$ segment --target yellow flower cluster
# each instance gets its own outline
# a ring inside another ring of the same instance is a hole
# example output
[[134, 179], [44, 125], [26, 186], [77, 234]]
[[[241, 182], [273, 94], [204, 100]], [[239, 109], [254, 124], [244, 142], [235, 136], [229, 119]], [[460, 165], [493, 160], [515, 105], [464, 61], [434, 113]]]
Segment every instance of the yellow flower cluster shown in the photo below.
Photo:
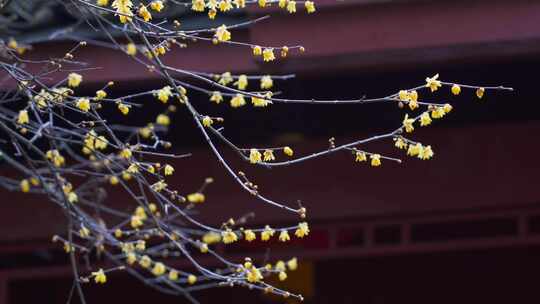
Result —
[[[371, 166], [377, 167], [381, 165], [381, 156], [378, 154], [374, 154], [370, 153], [369, 156], [371, 161], [370, 162]], [[356, 162], [362, 162], [367, 161], [367, 153], [363, 151], [354, 151], [355, 159]]]
[[65, 163], [65, 159], [60, 153], [58, 150], [54, 149], [55, 150], [50, 150], [46, 152], [46, 155], [47, 159], [53, 163], [55, 167], [60, 167], [64, 165]]
[[83, 79], [83, 78], [80, 74], [74, 73], [70, 73], [68, 76], [68, 86], [74, 88], [79, 86]]
[[28, 111], [26, 110], [21, 110], [18, 115], [17, 122], [19, 124], [25, 124], [29, 123], [29, 118]]
[[426, 85], [424, 85], [428, 88], [430, 88], [431, 92], [438, 90], [442, 85], [440, 80], [438, 80], [439, 76], [439, 74], [434, 75], [436, 76], [426, 78]]
[[416, 143], [415, 145], [411, 144], [408, 146], [407, 155], [412, 156], [416, 156], [421, 159], [425, 160], [430, 159], [434, 156], [434, 152], [432, 150], [431, 146], [424, 146], [420, 143]]
[[100, 268], [97, 272], [92, 272], [92, 275], [94, 278], [95, 283], [100, 284], [105, 284], [107, 280], [107, 278], [103, 270], [103, 269]]
[[238, 238], [237, 234], [230, 229], [226, 229], [228, 230], [223, 231], [221, 235], [223, 242], [223, 243], [228, 244], [235, 242], [239, 239]]
[[405, 90], [400, 90], [398, 94], [398, 97], [400, 101], [406, 102], [411, 110], [415, 110], [419, 106], [418, 103], [418, 94], [416, 90], [409, 91]]
[[222, 25], [217, 28], [215, 33], [214, 36], [219, 42], [229, 41], [231, 38], [231, 34], [227, 29], [226, 25]]
[[155, 95], [161, 102], [166, 103], [168, 102], [170, 96], [172, 96], [171, 86], [166, 86], [156, 92]]
[[205, 200], [205, 196], [203, 193], [197, 192], [196, 193], [192, 193], [188, 195], [187, 194], [187, 198], [188, 202], [196, 204], [199, 203], [203, 203]]
[[116, 11], [118, 16], [121, 23], [131, 22], [133, 14], [132, 11], [133, 4], [131, 0], [114, 0], [112, 4], [112, 7], [117, 10]]

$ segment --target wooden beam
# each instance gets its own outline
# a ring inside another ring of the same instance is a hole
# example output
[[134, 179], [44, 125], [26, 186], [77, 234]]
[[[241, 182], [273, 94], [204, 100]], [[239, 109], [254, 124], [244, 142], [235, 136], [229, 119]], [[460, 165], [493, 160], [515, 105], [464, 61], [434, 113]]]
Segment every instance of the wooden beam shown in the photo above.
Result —
[[[191, 43], [186, 49], [176, 49], [164, 57], [166, 63], [184, 69], [219, 73], [229, 70], [237, 72], [258, 73], [266, 72], [315, 74], [332, 71], [361, 73], [369, 69], [385, 69], [425, 66], [435, 64], [448, 64], [513, 60], [517, 57], [535, 56], [540, 50], [540, 29], [537, 25], [537, 18], [540, 14], [540, 1], [428, 1], [410, 2], [398, 1], [366, 5], [364, 1], [339, 2], [325, 1], [314, 15], [308, 15], [302, 11], [292, 16], [282, 11], [273, 11], [272, 18], [243, 30], [233, 31], [233, 38], [257, 44], [278, 46], [294, 44], [303, 44], [307, 50], [305, 54], [290, 53], [287, 59], [266, 63], [253, 57], [250, 49], [221, 45], [215, 46], [205, 43]], [[101, 48], [87, 47], [77, 51], [78, 60], [87, 61], [93, 66], [103, 69], [84, 72], [86, 83], [94, 82], [101, 83], [113, 80], [121, 84], [157, 79], [156, 74], [151, 73], [122, 53]], [[32, 56], [36, 58], [46, 55], [61, 57], [74, 43], [40, 44]], [[254, 17], [267, 11], [253, 8], [249, 13]]]

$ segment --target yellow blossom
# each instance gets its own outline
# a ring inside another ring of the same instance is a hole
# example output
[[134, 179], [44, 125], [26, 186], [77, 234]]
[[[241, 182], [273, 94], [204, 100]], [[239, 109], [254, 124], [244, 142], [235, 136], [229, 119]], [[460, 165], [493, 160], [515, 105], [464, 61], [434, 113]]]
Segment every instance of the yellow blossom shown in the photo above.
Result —
[[192, 285], [196, 283], [197, 281], [197, 277], [195, 275], [191, 275], [191, 274], [189, 275], [187, 280], [190, 285]]
[[203, 203], [205, 200], [205, 196], [203, 193], [197, 192], [195, 193], [194, 193], [187, 195], [187, 200], [191, 203]]
[[281, 260], [277, 261], [277, 262], [275, 266], [275, 270], [280, 271], [286, 271], [286, 265], [284, 261]]
[[405, 90], [401, 90], [398, 92], [398, 96], [399, 100], [404, 101], [409, 101], [411, 98], [409, 92]]
[[109, 179], [110, 184], [113, 185], [117, 185], [119, 181], [118, 177], [116, 176], [111, 176]]
[[88, 112], [90, 108], [90, 100], [86, 98], [80, 98], [76, 103], [76, 105], [80, 110], [84, 112]]
[[437, 119], [442, 118], [446, 113], [443, 107], [436, 107], [431, 113], [432, 118]]
[[428, 112], [425, 112], [421, 115], [420, 120], [420, 126], [426, 126], [430, 124], [431, 124], [432, 121]]
[[261, 157], [262, 156], [261, 153], [256, 149], [252, 149], [254, 148], [250, 149], [250, 153], [249, 157], [250, 163], [255, 164], [262, 161]]
[[438, 90], [438, 88], [442, 86], [441, 82], [442, 81], [438, 80], [439, 74], [436, 74], [436, 75], [430, 78], [431, 77], [427, 77], [426, 80], [426, 87], [430, 88], [431, 92]]
[[290, 240], [290, 237], [287, 230], [281, 230], [279, 237], [279, 239], [281, 242], [285, 242]]
[[77, 193], [73, 192], [69, 192], [67, 196], [68, 196], [68, 202], [73, 203], [71, 204], [78, 202], [79, 200], [79, 196], [78, 198]]
[[306, 1], [305, 3], [305, 7], [308, 14], [313, 13], [316, 11], [315, 3], [312, 1]]
[[23, 179], [20, 183], [20, 188], [22, 192], [26, 193], [30, 191], [30, 184], [28, 180], [27, 179]]
[[127, 115], [128, 114], [130, 110], [130, 106], [120, 102], [119, 104], [118, 102], [118, 106], [117, 106], [119, 110], [123, 115]]
[[213, 244], [221, 241], [221, 235], [217, 233], [213, 232], [209, 232], [204, 235], [203, 234], [202, 241], [206, 244]]
[[46, 152], [46, 155], [47, 159], [48, 159], [53, 162], [53, 163], [56, 167], [60, 167], [64, 165], [65, 164], [65, 160], [63, 156], [61, 155], [60, 154], [58, 150], [50, 150]]
[[131, 150], [127, 148], [123, 148], [125, 149], [121, 150], [119, 156], [122, 158], [128, 159], [131, 158], [132, 154]]
[[172, 95], [171, 88], [170, 86], [166, 86], [156, 92], [155, 94], [161, 102], [166, 103], [168, 102], [170, 96]]
[[477, 89], [476, 92], [476, 96], [480, 99], [484, 96], [485, 90], [483, 87], [481, 87]]
[[150, 21], [152, 19], [152, 15], [151, 14], [146, 7], [147, 6], [141, 5], [138, 11], [138, 15], [146, 22]]
[[381, 165], [380, 155], [378, 154], [372, 154], [370, 155], [371, 161], [371, 166], [375, 166], [376, 167]]
[[275, 231], [276, 230], [272, 229], [269, 225], [266, 225], [264, 230], [261, 233], [261, 239], [262, 241], [266, 241], [270, 240], [270, 238], [274, 235]]
[[310, 231], [309, 227], [307, 222], [303, 222], [298, 224], [298, 228], [296, 229], [295, 234], [298, 238], [303, 238], [303, 237], [308, 235]]
[[222, 237], [223, 243], [228, 244], [235, 242], [238, 240], [238, 237], [236, 233], [229, 229], [225, 230], [227, 231], [222, 231], [221, 235]]
[[230, 0], [221, 0], [219, 3], [218, 7], [221, 12], [226, 12], [232, 9], [233, 9], [233, 7]]
[[144, 268], [149, 268], [151, 266], [151, 262], [152, 262], [150, 257], [146, 255], [145, 255], [139, 260], [139, 264]]
[[208, 116], [204, 116], [202, 120], [202, 122], [203, 126], [208, 127], [209, 127], [214, 123], [213, 119]]
[[112, 7], [116, 9], [117, 15], [119, 15], [120, 22], [123, 23], [130, 22], [131, 20], [131, 16], [133, 16], [131, 9], [133, 5], [132, 1], [130, 0], [114, 0], [112, 4]]
[[296, 1], [292, 0], [289, 0], [287, 4], [287, 11], [290, 13], [295, 13], [296, 11]]
[[136, 229], [144, 224], [142, 218], [140, 216], [134, 215], [132, 216], [131, 217], [130, 224], [132, 228]]
[[263, 8], [266, 7], [267, 1], [265, 0], [258, 0], [258, 5]]
[[265, 162], [270, 161], [276, 160], [275, 159], [275, 157], [272, 150], [268, 149], [264, 151], [263, 155], [263, 159]]
[[107, 93], [103, 90], [99, 90], [97, 91], [96, 92], [96, 97], [93, 99], [97, 100], [101, 100], [107, 97]]
[[412, 132], [414, 129], [413, 122], [414, 124], [414, 119], [412, 118], [408, 118], [408, 114], [406, 114], [404, 119], [403, 122], [403, 126], [408, 133]]
[[244, 230], [244, 237], [246, 241], [250, 242], [256, 239], [256, 235], [252, 230], [248, 229], [246, 230]]
[[154, 191], [159, 192], [165, 189], [169, 185], [162, 180], [159, 181], [155, 183], [151, 186]]
[[259, 46], [254, 46], [253, 49], [253, 54], [254, 56], [258, 56], [262, 55], [262, 48]]
[[99, 136], [95, 141], [95, 148], [98, 149], [103, 150], [107, 148], [108, 144], [108, 142], [104, 136]]
[[175, 270], [170, 270], [169, 274], [168, 275], [168, 279], [172, 281], [174, 281], [178, 280], [178, 276], [179, 276], [178, 272]]
[[419, 143], [418, 143], [414, 145], [410, 144], [407, 153], [410, 156], [414, 156], [418, 155], [422, 152], [423, 148], [423, 146]]
[[278, 2], [278, 6], [281, 8], [285, 8], [287, 5], [287, 1], [289, 0], [279, 0]]
[[292, 157], [294, 153], [294, 151], [289, 147], [287, 146], [283, 148], [284, 155], [285, 153], [287, 156]]
[[108, 6], [109, 0], [97, 0], [96, 4], [99, 6], [106, 7], [104, 6]]
[[412, 110], [414, 110], [419, 107], [418, 102], [414, 100], [411, 99], [408, 103], [409, 108]]
[[29, 123], [29, 118], [28, 111], [26, 110], [22, 110], [20, 111], [19, 112], [17, 122], [19, 124], [25, 124]]
[[103, 269], [100, 268], [97, 272], [92, 272], [92, 275], [94, 278], [95, 283], [101, 284], [105, 284], [107, 280], [107, 278], [103, 270]]
[[126, 53], [131, 56], [135, 56], [137, 53], [137, 48], [135, 44], [133, 43], [128, 43], [126, 46]]
[[166, 176], [171, 175], [174, 173], [174, 169], [171, 165], [167, 164], [168, 165], [165, 165], [164, 169], [164, 173]]
[[156, 262], [152, 270], [152, 272], [155, 276], [159, 276], [163, 275], [166, 271], [166, 268], [164, 264], [160, 262]]
[[281, 271], [278, 276], [280, 281], [283, 281], [287, 279], [287, 275], [286, 272], [282, 271]]
[[159, 114], [156, 118], [156, 123], [160, 125], [167, 126], [170, 124], [170, 119], [168, 115], [164, 114]]
[[409, 92], [409, 97], [411, 101], [416, 102], [418, 101], [418, 92], [415, 90], [413, 90]]
[[445, 113], [449, 113], [453, 108], [450, 104], [446, 103], [445, 105], [444, 103], [443, 109]]
[[418, 156], [418, 158], [425, 160], [432, 158], [434, 154], [430, 145], [424, 147], [420, 150]]
[[30, 179], [30, 183], [34, 186], [39, 186], [40, 182], [38, 178], [34, 177], [31, 177]]
[[225, 41], [229, 41], [231, 38], [231, 34], [227, 29], [226, 25], [222, 25], [217, 28], [215, 33], [214, 36], [217, 40], [221, 42]]
[[142, 206], [138, 206], [135, 210], [134, 214], [138, 216], [143, 220], [147, 219], [147, 215], [145, 210]]
[[355, 156], [355, 161], [358, 162], [362, 162], [367, 160], [367, 157], [365, 152], [361, 151], [356, 151]]
[[122, 178], [127, 181], [129, 181], [132, 177], [132, 175], [124, 171], [122, 174]]
[[275, 57], [273, 48], [265, 48], [263, 51], [263, 59], [266, 63], [267, 62], [275, 60]]
[[8, 42], [8, 45], [7, 46], [12, 49], [15, 50], [18, 48], [18, 43], [15, 39], [11, 38], [10, 38]]
[[123, 235], [123, 233], [121, 229], [117, 228], [114, 233], [115, 237], [117, 238], [121, 238]]
[[64, 246], [63, 247], [65, 252], [68, 253], [69, 253], [75, 250], [75, 247], [68, 242], [64, 242]]
[[140, 128], [139, 130], [139, 134], [144, 138], [149, 138], [152, 133], [152, 128], [150, 127], [143, 127], [145, 128]]
[[150, 3], [150, 6], [152, 10], [159, 12], [164, 8], [163, 1], [159, 0], [155, 0]]
[[208, 12], [208, 14], [209, 18], [213, 20], [213, 18], [214, 20], [217, 14], [217, 10], [214, 9], [210, 9]]
[[240, 75], [238, 79], [234, 84], [237, 85], [238, 89], [241, 90], [245, 90], [247, 87], [248, 83], [248, 79], [246, 75]]
[[287, 262], [287, 266], [289, 270], [293, 271], [297, 269], [298, 267], [298, 262], [296, 257], [295, 257], [291, 259]]
[[146, 242], [143, 240], [139, 240], [136, 242], [135, 249], [139, 251], [144, 251], [146, 248]]
[[164, 55], [166, 52], [166, 48], [162, 45], [160, 45], [156, 47], [155, 50], [158, 55]]
[[230, 103], [231, 107], [236, 108], [243, 106], [246, 104], [244, 97], [242, 94], [236, 94], [230, 101]]
[[394, 138], [395, 142], [395, 147], [399, 148], [400, 149], [405, 149], [407, 148], [407, 144], [404, 139], [400, 137], [396, 138], [398, 139]]
[[234, 80], [230, 72], [225, 72], [219, 76], [219, 80], [218, 82], [223, 85], [227, 85], [232, 82], [234, 81]]
[[252, 96], [251, 98], [252, 104], [256, 107], [266, 107], [267, 105], [272, 103], [271, 101], [261, 98]]
[[74, 88], [79, 86], [82, 81], [83, 77], [79, 74], [75, 73], [70, 73], [68, 76], [68, 86], [72, 87]]
[[205, 253], [208, 252], [208, 248], [209, 249], [207, 244], [206, 243], [202, 243], [202, 245], [201, 243], [199, 249], [201, 253]]
[[263, 278], [262, 274], [261, 274], [259, 269], [253, 266], [247, 271], [246, 280], [251, 283], [256, 283], [262, 280]]
[[234, 0], [234, 3], [237, 8], [245, 8], [246, 4], [246, 0]]
[[451, 91], [453, 95], [459, 95], [461, 91], [461, 87], [459, 85], [455, 84], [451, 87]]
[[139, 172], [138, 166], [135, 164], [131, 164], [127, 169], [126, 171], [129, 173], [134, 174], [135, 174]]
[[223, 102], [223, 97], [221, 93], [218, 91], [214, 91], [211, 96], [210, 99], [210, 101], [215, 102], [217, 104], [219, 104], [222, 100]]
[[272, 88], [273, 84], [273, 81], [270, 75], [264, 75], [260, 80], [260, 86], [263, 90]]
[[136, 255], [132, 252], [130, 252], [126, 254], [126, 261], [129, 265], [133, 265], [136, 261]]

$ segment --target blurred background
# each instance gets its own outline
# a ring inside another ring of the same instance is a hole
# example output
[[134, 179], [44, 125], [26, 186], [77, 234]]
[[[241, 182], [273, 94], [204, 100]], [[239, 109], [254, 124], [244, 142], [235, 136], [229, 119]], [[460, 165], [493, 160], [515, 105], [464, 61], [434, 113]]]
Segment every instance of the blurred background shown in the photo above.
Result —
[[[535, 279], [540, 272], [540, 197], [539, 158], [540, 110], [538, 73], [540, 66], [540, 1], [530, 0], [483, 1], [433, 0], [428, 1], [368, 0], [337, 1], [320, 0], [316, 15], [291, 15], [275, 10], [250, 9], [244, 13], [225, 17], [217, 23], [272, 14], [271, 19], [232, 33], [235, 39], [263, 45], [303, 44], [307, 51], [267, 65], [252, 57], [249, 49], [193, 43], [164, 57], [168, 64], [197, 71], [272, 74], [296, 73], [297, 79], [274, 82], [284, 96], [294, 98], [325, 98], [340, 99], [383, 96], [424, 83], [425, 77], [439, 73], [443, 81], [486, 86], [499, 85], [514, 87], [514, 92], [490, 92], [481, 100], [465, 88], [459, 97], [452, 97], [448, 88], [433, 95], [436, 100], [453, 102], [454, 111], [428, 128], [418, 128], [411, 138], [433, 146], [435, 159], [426, 162], [407, 157], [389, 141], [367, 146], [367, 150], [403, 158], [403, 164], [384, 162], [380, 169], [354, 162], [353, 156], [345, 153], [284, 168], [269, 170], [250, 168], [239, 162], [233, 152], [222, 146], [224, 156], [255, 180], [264, 194], [292, 205], [299, 201], [307, 208], [312, 232], [308, 238], [287, 243], [240, 244], [219, 248], [226, 256], [240, 261], [247, 255], [258, 261], [299, 257], [301, 267], [277, 285], [304, 294], [307, 303], [538, 303], [540, 296]], [[65, 233], [66, 224], [59, 210], [41, 198], [0, 191], [0, 304], [66, 303], [72, 284], [72, 274], [67, 257], [58, 244], [51, 243], [51, 235]], [[298, 156], [327, 147], [330, 136], [338, 143], [395, 129], [403, 117], [403, 111], [394, 104], [327, 106], [274, 105], [264, 109], [247, 107], [236, 110], [209, 102], [207, 96], [189, 95], [198, 111], [225, 117], [225, 134], [240, 144], [257, 146], [266, 143], [292, 146]], [[181, 108], [172, 118], [173, 125], [169, 137], [178, 153], [192, 152], [192, 158], [179, 160], [171, 184], [188, 193], [197, 188], [206, 176], [215, 177], [198, 218], [217, 223], [255, 211], [254, 224], [284, 225], [297, 222], [297, 218], [254, 201], [251, 196], [241, 191], [210, 154], [188, 115]], [[110, 80], [114, 80], [116, 93], [156, 89], [165, 84], [118, 52], [90, 47], [80, 50], [78, 58], [102, 69], [85, 72], [84, 88], [91, 94]], [[45, 38], [72, 21], [73, 17], [42, 5], [34, 5], [32, 18], [17, 17], [15, 32], [5, 34], [35, 45], [29, 56], [62, 56], [74, 42], [47, 42]], [[89, 304], [112, 301], [182, 303], [188, 300], [159, 294], [132, 278], [119, 272], [110, 275], [108, 285], [85, 285]], [[253, 303], [295, 303], [241, 288], [219, 288], [194, 294], [203, 303], [224, 302]], [[164, 110], [159, 102], [145, 101], [145, 108], [125, 118], [111, 110], [111, 115], [136, 125]], [[178, 12], [185, 27], [199, 27], [203, 21], [184, 12]], [[0, 170], [11, 171], [1, 164]]]

